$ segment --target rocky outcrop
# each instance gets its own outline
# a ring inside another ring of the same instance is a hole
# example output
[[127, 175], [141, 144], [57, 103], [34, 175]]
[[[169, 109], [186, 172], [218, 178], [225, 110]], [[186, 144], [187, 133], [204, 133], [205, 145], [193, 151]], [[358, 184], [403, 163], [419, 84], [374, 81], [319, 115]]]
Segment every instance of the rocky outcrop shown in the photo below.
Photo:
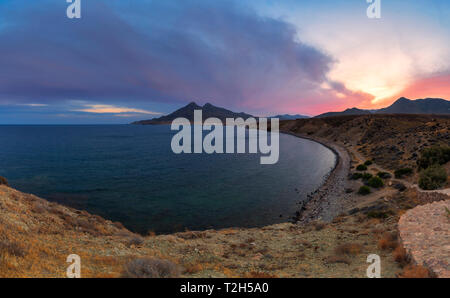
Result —
[[[414, 208], [405, 213], [400, 219], [398, 226], [400, 237], [406, 250], [407, 250], [413, 261], [419, 265], [427, 267], [439, 277], [444, 278], [450, 278], [450, 219], [445, 208], [450, 208], [450, 196], [448, 200], [436, 202]], [[432, 195], [439, 195], [437, 192]]]

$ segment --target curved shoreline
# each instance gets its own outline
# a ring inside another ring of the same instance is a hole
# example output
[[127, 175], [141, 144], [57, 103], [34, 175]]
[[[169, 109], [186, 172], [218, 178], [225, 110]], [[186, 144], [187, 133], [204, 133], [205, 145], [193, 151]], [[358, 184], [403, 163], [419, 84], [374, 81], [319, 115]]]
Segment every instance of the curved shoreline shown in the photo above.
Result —
[[338, 215], [344, 211], [342, 202], [348, 195], [345, 191], [347, 179], [350, 167], [350, 157], [346, 149], [330, 141], [294, 133], [289, 131], [279, 131], [282, 133], [288, 134], [296, 137], [309, 140], [320, 144], [331, 150], [336, 155], [336, 160], [334, 168], [329, 172], [321, 186], [311, 194], [309, 194], [306, 200], [302, 202], [301, 208], [296, 213], [295, 222], [302, 224], [304, 224], [314, 220], [321, 220], [326, 222], [330, 222]]
[[[329, 222], [342, 211], [342, 206], [340, 198], [345, 194], [346, 181], [348, 176], [349, 166], [344, 165], [346, 159], [348, 159], [348, 152], [337, 144], [324, 139], [308, 136], [287, 131], [279, 131], [281, 133], [318, 143], [332, 151], [336, 158], [332, 169], [324, 176], [320, 185], [314, 191], [307, 195], [307, 198], [300, 202], [300, 207], [296, 210], [290, 211], [290, 214], [295, 213], [294, 221], [297, 223], [305, 224], [318, 219]], [[262, 228], [278, 224], [277, 222], [256, 227]], [[70, 207], [64, 204], [57, 203], [58, 205]], [[164, 233], [165, 234], [174, 234], [175, 232]]]

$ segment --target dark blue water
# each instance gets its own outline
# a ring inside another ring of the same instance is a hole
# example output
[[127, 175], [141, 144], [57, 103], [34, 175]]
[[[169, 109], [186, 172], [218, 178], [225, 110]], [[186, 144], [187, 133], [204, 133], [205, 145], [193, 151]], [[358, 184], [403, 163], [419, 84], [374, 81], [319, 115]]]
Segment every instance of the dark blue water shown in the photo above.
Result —
[[82, 209], [115, 221], [119, 221], [133, 231], [145, 233], [151, 230], [160, 233], [179, 231], [187, 228], [192, 230], [212, 228], [238, 227], [255, 227], [285, 221], [294, 214], [298, 202], [304, 200], [307, 194], [317, 188], [334, 165], [336, 157], [330, 150], [317, 143], [287, 135], [280, 135], [280, 159], [276, 165], [260, 165], [260, 156], [256, 154], [185, 154], [177, 155], [172, 152], [170, 145], [173, 134], [168, 126], [143, 126], [119, 125], [115, 126], [0, 126], [0, 176], [6, 176], [13, 187], [75, 208]]

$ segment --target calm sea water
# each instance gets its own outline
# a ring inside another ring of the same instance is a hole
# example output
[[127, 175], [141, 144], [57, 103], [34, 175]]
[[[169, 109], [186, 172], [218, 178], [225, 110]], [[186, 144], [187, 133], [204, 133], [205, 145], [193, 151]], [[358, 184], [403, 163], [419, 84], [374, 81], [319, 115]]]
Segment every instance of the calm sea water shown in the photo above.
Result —
[[287, 135], [280, 135], [280, 159], [276, 165], [260, 165], [260, 156], [256, 154], [218, 154], [214, 155], [172, 154], [170, 144], [173, 133], [168, 126], [143, 126], [118, 125], [114, 126], [0, 126], [0, 176], [6, 176], [13, 187], [75, 208], [82, 209], [115, 221], [119, 221], [133, 231], [144, 233], [150, 230], [160, 233], [179, 231], [187, 228], [192, 230], [212, 228], [238, 227], [255, 227], [285, 221], [295, 213], [297, 203], [305, 199], [307, 194], [319, 187], [325, 177], [334, 166], [335, 156], [330, 150], [317, 143]]

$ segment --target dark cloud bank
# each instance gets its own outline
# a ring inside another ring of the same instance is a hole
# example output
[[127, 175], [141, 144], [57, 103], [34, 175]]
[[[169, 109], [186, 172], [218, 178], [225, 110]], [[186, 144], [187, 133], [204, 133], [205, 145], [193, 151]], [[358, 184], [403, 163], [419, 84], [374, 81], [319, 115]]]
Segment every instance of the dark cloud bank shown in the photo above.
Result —
[[[6, 13], [6, 26], [0, 30], [0, 101], [33, 102], [49, 103], [71, 99], [110, 103], [149, 101], [171, 102], [206, 101], [230, 107], [241, 107], [272, 108], [276, 103], [288, 106], [316, 96], [319, 100], [330, 95], [321, 93], [318, 86], [326, 80], [326, 76], [333, 63], [332, 59], [320, 51], [297, 40], [295, 28], [286, 22], [260, 16], [244, 5], [231, 1], [172, 0], [132, 3], [127, 4], [116, 1], [88, 1], [83, 8], [82, 20], [71, 20], [65, 17], [65, 3], [56, 5], [54, 1], [23, 1]], [[340, 90], [346, 87], [337, 85]]]

